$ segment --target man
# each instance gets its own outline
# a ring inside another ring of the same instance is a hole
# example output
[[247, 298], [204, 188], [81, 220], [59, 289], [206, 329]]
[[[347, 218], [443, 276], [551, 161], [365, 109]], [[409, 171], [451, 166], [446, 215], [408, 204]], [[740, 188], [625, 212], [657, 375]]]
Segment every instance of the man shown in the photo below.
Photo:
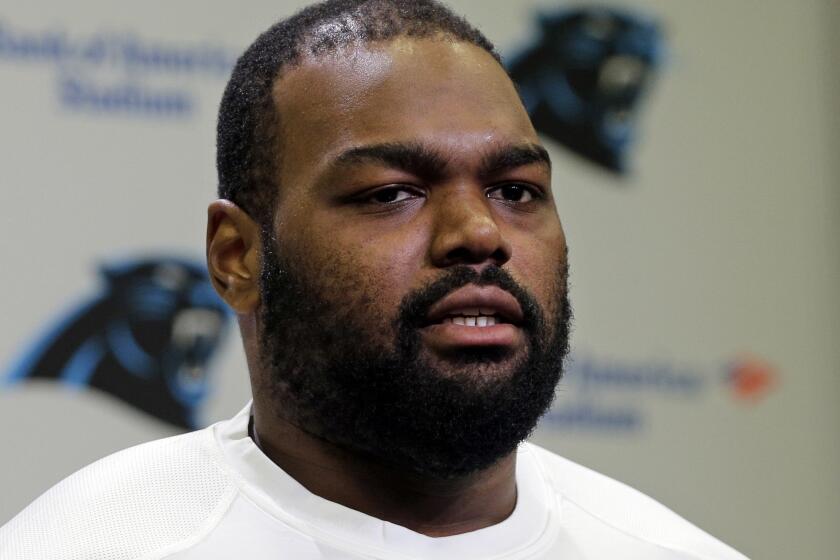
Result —
[[276, 25], [260, 37], [239, 60], [221, 103], [218, 141], [219, 199], [209, 207], [207, 254], [211, 280], [239, 319], [255, 399], [240, 415], [202, 431], [133, 448], [104, 459], [60, 483], [11, 522], [0, 535], [0, 558], [192, 559], [539, 558], [735, 559], [743, 557], [645, 496], [530, 444], [521, 444], [551, 403], [569, 341], [566, 244], [550, 188], [550, 162], [491, 44], [467, 23], [431, 0], [329, 0]]

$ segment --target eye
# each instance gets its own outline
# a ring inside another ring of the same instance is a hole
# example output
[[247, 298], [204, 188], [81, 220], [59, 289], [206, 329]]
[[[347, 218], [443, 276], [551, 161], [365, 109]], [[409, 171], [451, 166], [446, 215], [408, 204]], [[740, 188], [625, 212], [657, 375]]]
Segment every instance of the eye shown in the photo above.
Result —
[[541, 197], [535, 188], [523, 184], [515, 183], [509, 183], [489, 189], [486, 194], [488, 198], [500, 200], [507, 202], [526, 203]]
[[380, 189], [370, 194], [362, 200], [366, 202], [377, 204], [392, 204], [401, 202], [421, 196], [415, 189], [403, 186], [393, 186]]

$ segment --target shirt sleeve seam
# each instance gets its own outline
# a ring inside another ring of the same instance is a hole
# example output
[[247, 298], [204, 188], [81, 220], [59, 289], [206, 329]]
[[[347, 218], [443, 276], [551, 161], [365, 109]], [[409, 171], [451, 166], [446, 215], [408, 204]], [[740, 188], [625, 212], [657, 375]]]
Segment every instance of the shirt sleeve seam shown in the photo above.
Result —
[[[678, 546], [657, 541], [657, 540], [632, 533], [625, 529], [620, 527], [613, 523], [594, 513], [575, 501], [561, 494], [563, 501], [568, 501], [602, 523], [632, 539], [675, 552], [687, 555], [696, 560], [722, 560], [715, 557], [711, 557], [707, 555], [688, 550]], [[706, 538], [712, 539], [725, 548], [733, 560], [748, 560], [746, 556], [718, 540], [701, 529], [695, 527], [695, 530], [702, 532]]]
[[209, 536], [219, 524], [229, 510], [235, 499], [239, 493], [239, 489], [236, 485], [231, 483], [228, 489], [222, 497], [217, 505], [204, 522], [195, 530], [191, 534], [176, 542], [138, 557], [137, 560], [164, 560], [174, 554], [188, 549], [195, 546]]

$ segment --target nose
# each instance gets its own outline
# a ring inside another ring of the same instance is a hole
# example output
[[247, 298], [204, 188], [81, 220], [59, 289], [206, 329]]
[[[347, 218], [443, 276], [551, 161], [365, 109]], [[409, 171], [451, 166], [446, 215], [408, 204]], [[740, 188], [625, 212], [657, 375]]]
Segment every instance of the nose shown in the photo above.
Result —
[[492, 202], [480, 190], [472, 188], [457, 188], [444, 194], [435, 205], [435, 222], [430, 252], [432, 263], [440, 268], [461, 264], [471, 265], [492, 264], [501, 266], [511, 258], [512, 252], [511, 244], [505, 238], [491, 207]]

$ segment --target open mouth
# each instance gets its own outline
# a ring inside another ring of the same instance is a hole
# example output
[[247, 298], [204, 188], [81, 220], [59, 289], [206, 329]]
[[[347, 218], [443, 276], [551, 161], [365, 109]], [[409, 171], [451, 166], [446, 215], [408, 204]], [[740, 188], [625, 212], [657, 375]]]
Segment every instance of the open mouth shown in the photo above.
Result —
[[481, 287], [473, 285], [469, 285], [453, 292], [440, 300], [432, 306], [427, 316], [427, 325], [438, 324], [452, 324], [476, 327], [484, 327], [504, 324], [521, 325], [523, 318], [523, 312], [518, 302], [510, 293], [495, 286], [489, 286]]
[[521, 327], [523, 320], [523, 312], [518, 302], [510, 293], [495, 286], [483, 286], [469, 285], [450, 293], [432, 306], [428, 314], [423, 328], [427, 342], [432, 346], [442, 350], [452, 351], [459, 348], [496, 346], [501, 347], [514, 347], [523, 344], [524, 338]]

